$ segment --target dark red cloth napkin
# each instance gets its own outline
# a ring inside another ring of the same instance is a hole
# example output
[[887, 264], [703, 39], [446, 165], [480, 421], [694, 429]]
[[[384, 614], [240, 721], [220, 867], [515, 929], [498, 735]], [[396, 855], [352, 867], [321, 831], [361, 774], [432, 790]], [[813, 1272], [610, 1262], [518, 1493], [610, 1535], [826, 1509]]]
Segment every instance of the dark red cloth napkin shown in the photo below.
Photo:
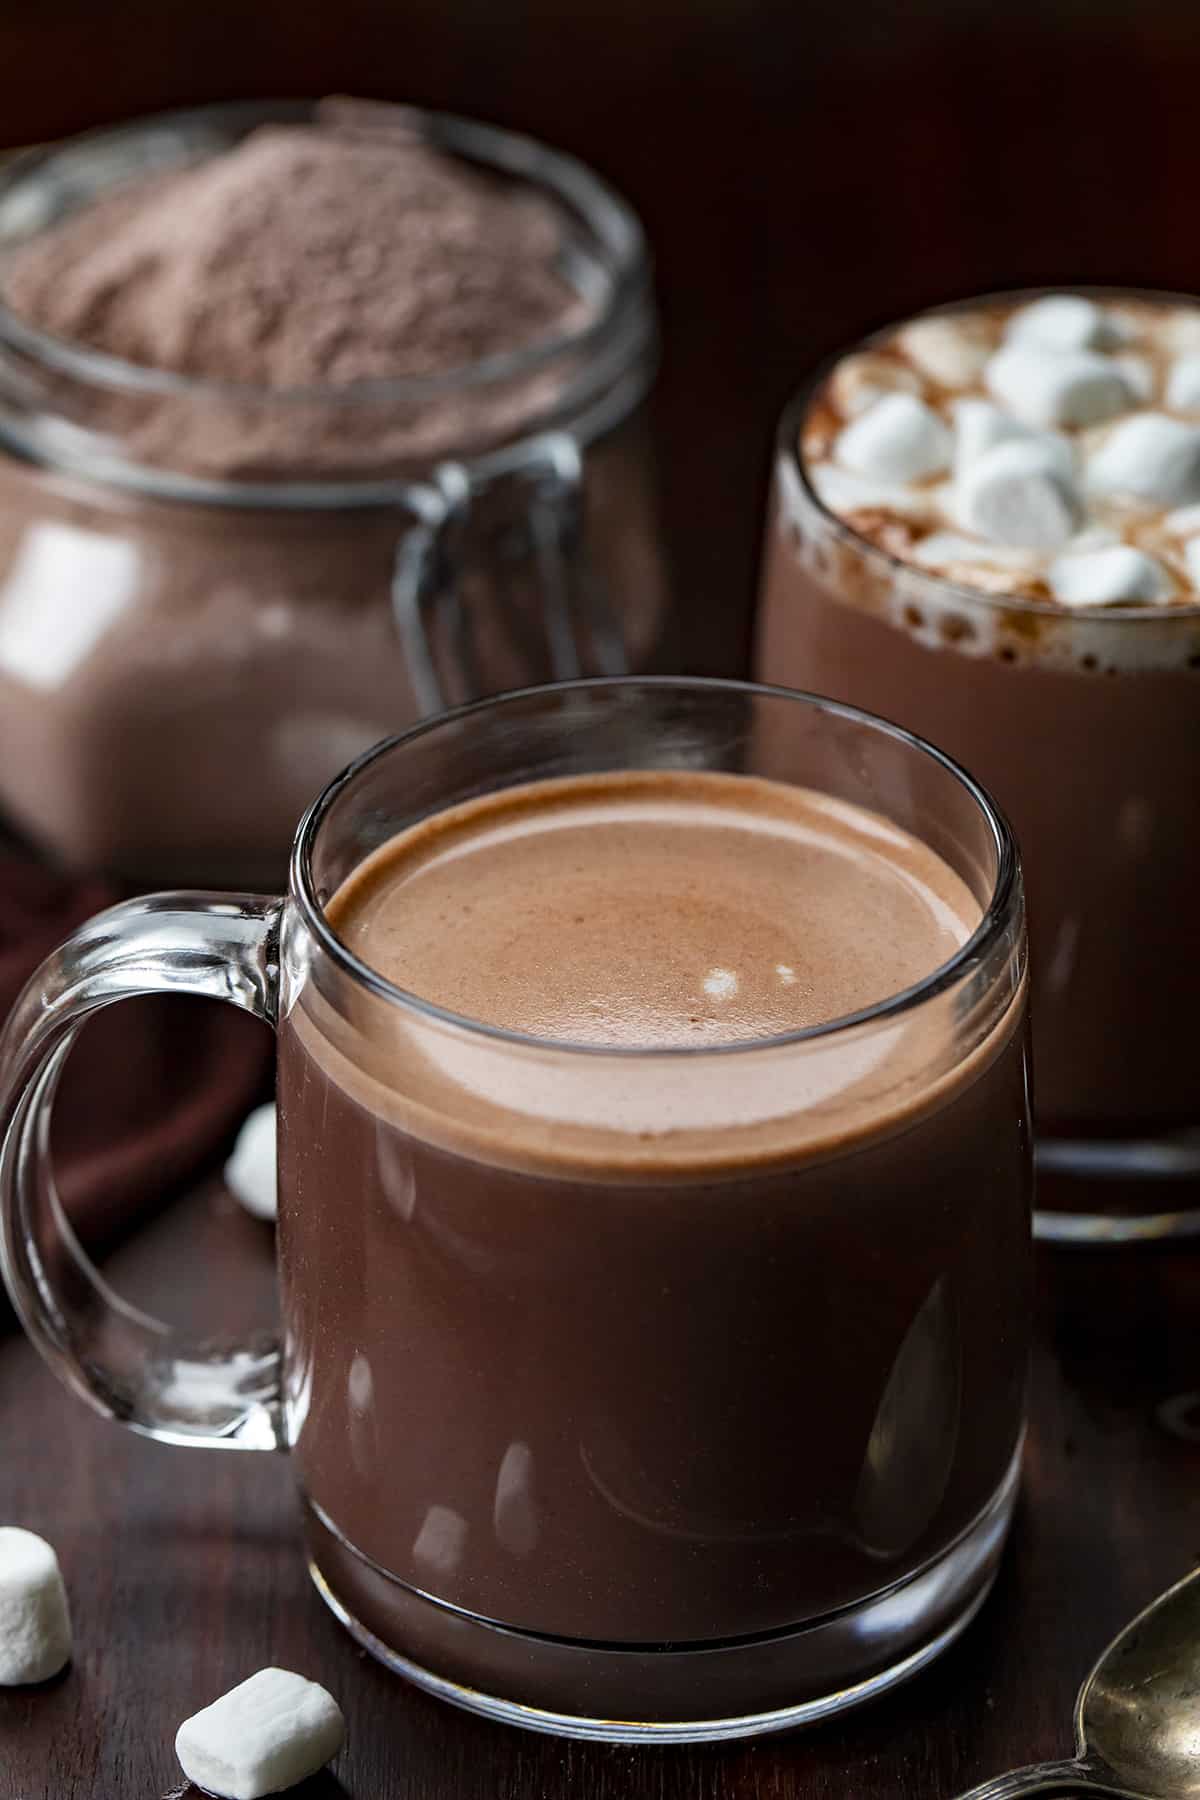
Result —
[[[120, 1003], [89, 1021], [69, 1059], [56, 1102], [52, 1142], [61, 1197], [81, 1239], [92, 1249], [112, 1239], [221, 1153], [247, 1110], [266, 1094], [273, 1050], [265, 1026], [218, 1002], [153, 997]], [[63, 876], [14, 851], [0, 852], [0, 1016], [6, 1015], [28, 976], [76, 925], [121, 897], [107, 882]]]

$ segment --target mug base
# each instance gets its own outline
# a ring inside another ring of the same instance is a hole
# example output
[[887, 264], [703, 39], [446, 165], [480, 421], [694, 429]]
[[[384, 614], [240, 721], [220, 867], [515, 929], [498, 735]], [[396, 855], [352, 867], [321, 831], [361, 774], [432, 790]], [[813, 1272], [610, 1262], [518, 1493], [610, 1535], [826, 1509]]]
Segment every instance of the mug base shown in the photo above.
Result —
[[1103, 1245], [1163, 1240], [1200, 1234], [1200, 1129], [1189, 1128], [1145, 1138], [1107, 1139], [1047, 1136], [1039, 1138], [1035, 1151], [1039, 1188], [1044, 1194], [1047, 1181], [1053, 1182], [1053, 1198], [1062, 1205], [1036, 1205], [1034, 1216], [1034, 1237], [1047, 1242]]
[[819, 1619], [749, 1638], [689, 1646], [601, 1645], [522, 1631], [448, 1607], [386, 1574], [346, 1543], [310, 1502], [305, 1502], [310, 1574], [322, 1599], [355, 1640], [386, 1666], [437, 1698], [495, 1721], [561, 1737], [616, 1743], [678, 1744], [746, 1738], [814, 1723], [868, 1702], [919, 1672], [951, 1646], [980, 1610], [992, 1586], [1017, 1495], [1020, 1451], [990, 1502], [948, 1550], [891, 1588]]

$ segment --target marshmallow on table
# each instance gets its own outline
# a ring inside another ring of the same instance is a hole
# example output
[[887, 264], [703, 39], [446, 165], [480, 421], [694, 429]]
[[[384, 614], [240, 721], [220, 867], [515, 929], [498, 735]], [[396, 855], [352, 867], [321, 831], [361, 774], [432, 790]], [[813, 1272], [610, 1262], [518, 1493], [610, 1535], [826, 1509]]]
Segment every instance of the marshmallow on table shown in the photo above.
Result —
[[224, 1171], [226, 1185], [247, 1211], [262, 1219], [275, 1219], [277, 1213], [276, 1106], [268, 1102], [254, 1110], [244, 1122]]
[[977, 383], [991, 352], [991, 347], [980, 321], [949, 315], [935, 315], [914, 320], [899, 331], [897, 341], [904, 352], [922, 373], [941, 385], [950, 388], [967, 388]]
[[1121, 340], [1124, 334], [1117, 323], [1094, 302], [1082, 296], [1054, 295], [1041, 298], [1020, 309], [1011, 316], [1005, 335], [1008, 342], [1059, 352], [1102, 348]]
[[1048, 438], [1022, 437], [999, 442], [967, 465], [955, 484], [955, 508], [960, 526], [996, 544], [1043, 549], [1059, 548], [1073, 536], [1083, 517], [1083, 506], [1073, 478], [1070, 447]]
[[1011, 344], [997, 352], [986, 365], [985, 376], [988, 391], [1021, 422], [1035, 427], [1084, 426], [1100, 423], [1130, 408], [1136, 397], [1126, 375], [1114, 360], [1087, 349], [1060, 353], [1035, 345]]
[[896, 393], [880, 399], [846, 426], [836, 439], [834, 457], [843, 468], [867, 477], [896, 482], [916, 481], [940, 472], [949, 466], [952, 446], [951, 434], [937, 414], [920, 400], [908, 394]]
[[1124, 494], [1161, 505], [1180, 506], [1200, 499], [1200, 428], [1158, 413], [1142, 413], [1117, 425], [1087, 462], [1087, 482], [1091, 491], [1102, 494]]
[[1184, 558], [1190, 581], [1193, 587], [1200, 591], [1200, 536], [1187, 541], [1183, 548]]
[[1170, 592], [1170, 582], [1164, 568], [1153, 558], [1128, 544], [1062, 555], [1050, 565], [1047, 578], [1053, 594], [1062, 604], [1086, 606], [1162, 599]]
[[1187, 412], [1200, 411], [1200, 350], [1178, 356], [1173, 363], [1167, 377], [1165, 398], [1167, 405], [1177, 410]]
[[0, 1532], [0, 1687], [43, 1682], [59, 1672], [70, 1659], [72, 1647], [68, 1600], [54, 1548], [32, 1532], [14, 1527], [1, 1527]]
[[294, 1673], [276, 1668], [261, 1670], [179, 1726], [175, 1748], [180, 1763], [190, 1782], [228, 1800], [256, 1800], [292, 1786], [316, 1773], [341, 1750], [345, 1735], [344, 1719], [336, 1702], [324, 1688]]

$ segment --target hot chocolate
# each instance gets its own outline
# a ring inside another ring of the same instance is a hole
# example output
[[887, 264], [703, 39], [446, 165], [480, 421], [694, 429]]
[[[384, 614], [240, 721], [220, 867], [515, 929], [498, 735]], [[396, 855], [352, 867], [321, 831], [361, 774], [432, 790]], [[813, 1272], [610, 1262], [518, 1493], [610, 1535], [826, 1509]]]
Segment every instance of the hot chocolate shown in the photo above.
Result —
[[[993, 1517], [1002, 1532], [1021, 1429], [1029, 1269], [1021, 990], [1007, 1000], [964, 1055], [951, 995], [860, 1032], [802, 1035], [928, 982], [980, 926], [981, 899], [942, 857], [883, 816], [829, 794], [744, 775], [681, 769], [541, 780], [472, 799], [415, 824], [370, 854], [326, 902], [329, 924], [374, 980], [420, 997], [408, 1006], [337, 1011], [307, 982], [280, 1027], [280, 1244], [289, 1425], [319, 1581], [380, 1646], [446, 1677], [564, 1713], [690, 1720], [787, 1705], [830, 1686], [827, 1647], [802, 1674], [793, 1636], [730, 1674], [725, 1642], [803, 1628], [917, 1576]], [[871, 1670], [871, 1651], [858, 1645], [834, 1678], [848, 1682]]]
[[654, 666], [667, 613], [641, 405], [652, 374], [655, 330], [641, 235], [629, 212], [584, 170], [507, 134], [401, 109], [340, 102], [318, 106], [211, 109], [100, 135], [19, 162], [0, 183], [0, 801], [12, 822], [68, 862], [106, 866], [135, 881], [281, 886], [291, 834], [307, 800], [349, 757], [447, 703], [558, 676]]
[[351, 950], [392, 983], [463, 1017], [557, 1042], [645, 1048], [774, 1037], [861, 1011], [920, 981], [954, 954], [979, 922], [979, 907], [967, 887], [932, 851], [831, 798], [763, 780], [715, 774], [637, 772], [521, 786], [445, 812], [374, 854], [329, 905], [330, 921]]
[[1196, 711], [1200, 632], [1200, 308], [1150, 295], [1003, 297], [929, 315], [882, 335], [839, 363], [785, 417], [768, 545], [757, 667], [761, 676], [851, 701], [898, 720], [962, 760], [1009, 810], [1026, 858], [1033, 951], [1036, 1090], [1041, 1131], [1050, 1139], [1157, 1137], [1196, 1123], [1200, 1106], [1187, 1023], [1200, 1000], [1200, 975], [1180, 952], [1177, 922], [1200, 883], [1200, 844], [1193, 817], [1200, 762]]
[[[1004, 821], [963, 771], [909, 735], [836, 703], [744, 684], [663, 679], [560, 684], [503, 696], [426, 722], [346, 769], [305, 814], [285, 899], [171, 893], [128, 902], [81, 928], [43, 964], [8, 1022], [0, 1099], [0, 1270], [35, 1344], [100, 1411], [167, 1442], [292, 1452], [315, 1584], [363, 1647], [425, 1689], [491, 1718], [582, 1738], [670, 1742], [746, 1736], [828, 1716], [879, 1694], [947, 1650], [985, 1601], [1015, 1505], [1029, 1325], [1029, 1129], [1025, 1074], [1026, 945], [1020, 864]], [[79, 1023], [117, 996], [158, 990], [224, 997], [278, 1029], [280, 1331], [202, 1344], [118, 1303], [66, 1239], [47, 1162], [55, 1068]]]

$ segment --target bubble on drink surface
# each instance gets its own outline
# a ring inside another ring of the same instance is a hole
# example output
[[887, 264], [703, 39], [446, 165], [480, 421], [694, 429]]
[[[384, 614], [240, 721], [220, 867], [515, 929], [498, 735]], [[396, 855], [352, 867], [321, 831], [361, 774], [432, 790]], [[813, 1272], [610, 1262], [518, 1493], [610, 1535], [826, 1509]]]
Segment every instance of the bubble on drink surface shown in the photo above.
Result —
[[719, 967], [713, 967], [708, 973], [703, 982], [704, 991], [709, 997], [722, 1000], [731, 998], [737, 993], [739, 985], [738, 977], [733, 971]]

